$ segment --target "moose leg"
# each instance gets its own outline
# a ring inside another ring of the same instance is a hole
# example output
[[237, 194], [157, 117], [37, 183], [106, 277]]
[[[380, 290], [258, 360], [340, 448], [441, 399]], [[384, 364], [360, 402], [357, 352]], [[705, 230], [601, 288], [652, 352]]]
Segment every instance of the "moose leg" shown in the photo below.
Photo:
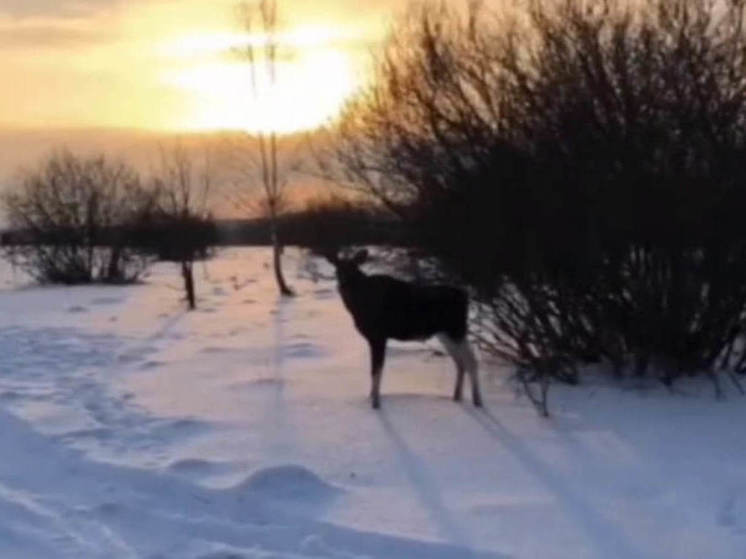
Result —
[[[478, 365], [472, 349], [466, 337], [458, 341], [454, 341], [443, 335], [443, 339], [447, 340], [453, 349], [449, 349], [455, 360], [459, 366], [459, 378], [457, 381], [457, 393], [460, 397], [460, 390], [462, 382], [462, 373], [464, 369], [469, 375], [472, 388], [472, 397], [474, 405], [478, 407], [482, 407], [482, 400], [478, 374]], [[449, 346], [444, 343], [448, 349]]]
[[478, 371], [478, 364], [473, 352], [466, 338], [460, 343], [460, 349], [464, 356], [465, 365], [470, 377], [472, 388], [472, 394], [473, 404], [478, 407], [482, 407], [482, 401]]
[[454, 401], [461, 401], [462, 399], [463, 385], [465, 374], [463, 366], [459, 365], [457, 367], [457, 378], [454, 390], [454, 394], [453, 397]]
[[461, 401], [462, 395], [465, 372], [465, 365], [463, 361], [462, 356], [457, 349], [457, 343], [446, 334], [442, 334], [437, 336], [441, 343], [453, 360], [456, 366], [457, 371], [457, 375], [453, 398], [456, 401]]
[[380, 385], [385, 357], [386, 345], [386, 338], [368, 339], [370, 347], [371, 359], [371, 377], [372, 382], [371, 389], [371, 396], [372, 407], [377, 410], [380, 406]]

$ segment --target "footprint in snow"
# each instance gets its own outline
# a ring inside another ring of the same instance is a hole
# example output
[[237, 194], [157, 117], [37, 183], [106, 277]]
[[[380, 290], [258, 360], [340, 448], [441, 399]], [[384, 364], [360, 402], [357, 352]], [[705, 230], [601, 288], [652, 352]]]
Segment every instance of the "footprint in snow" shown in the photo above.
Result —
[[188, 458], [175, 461], [167, 466], [167, 470], [174, 474], [193, 479], [198, 479], [228, 473], [234, 470], [236, 465], [229, 462], [216, 462], [203, 459]]
[[725, 499], [717, 514], [716, 520], [719, 525], [732, 531], [737, 534], [741, 535], [746, 534], [746, 500], [742, 499], [738, 495], [732, 494]]
[[68, 308], [67, 307], [67, 312], [72, 313], [85, 313], [89, 310], [85, 307], [77, 305], [76, 305]]
[[332, 298], [336, 296], [336, 290], [328, 288], [317, 289], [317, 290], [313, 291], [314, 296], [318, 299], [322, 299], [323, 300]]
[[116, 357], [117, 362], [124, 364], [127, 364], [143, 360], [146, 356], [157, 352], [156, 348], [148, 346], [136, 347], [122, 353]]
[[293, 358], [316, 358], [325, 356], [325, 351], [315, 345], [310, 343], [299, 342], [288, 345], [283, 350], [284, 357]]
[[110, 305], [119, 303], [123, 302], [124, 299], [116, 297], [99, 297], [91, 301], [91, 304], [96, 305]]
[[152, 360], [151, 361], [147, 361], [140, 366], [139, 369], [144, 371], [146, 370], [150, 370], [158, 368], [164, 365], [164, 363], [160, 361]]

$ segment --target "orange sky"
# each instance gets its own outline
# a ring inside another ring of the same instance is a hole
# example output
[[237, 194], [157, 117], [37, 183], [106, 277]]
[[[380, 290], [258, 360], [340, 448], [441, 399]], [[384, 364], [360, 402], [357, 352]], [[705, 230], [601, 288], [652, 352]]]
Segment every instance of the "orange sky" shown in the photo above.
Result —
[[116, 127], [179, 131], [231, 128], [274, 128], [284, 132], [311, 128], [336, 115], [340, 105], [364, 79], [370, 47], [379, 43], [394, 12], [403, 3], [391, 0], [279, 0], [284, 31], [280, 36], [284, 47], [275, 88], [262, 87], [258, 99], [251, 95], [247, 65], [229, 51], [243, 40], [233, 0], [1, 0], [0, 5], [0, 73], [4, 87], [0, 88], [0, 126], [41, 128]]

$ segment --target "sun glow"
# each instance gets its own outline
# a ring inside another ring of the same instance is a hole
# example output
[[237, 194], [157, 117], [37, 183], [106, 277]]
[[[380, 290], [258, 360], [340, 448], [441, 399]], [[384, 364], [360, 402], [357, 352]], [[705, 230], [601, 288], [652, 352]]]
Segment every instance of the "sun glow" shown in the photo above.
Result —
[[[191, 56], [209, 53], [222, 52], [251, 45], [255, 47], [262, 47], [268, 42], [270, 37], [263, 33], [213, 32], [215, 33], [198, 33], [179, 37], [162, 44], [160, 50], [161, 55], [168, 56]], [[347, 42], [353, 42], [360, 39], [360, 30], [351, 27], [316, 24], [299, 25], [292, 29], [278, 32], [275, 36], [275, 42], [282, 47], [296, 49], [319, 47], [326, 47]]]
[[[285, 133], [312, 129], [337, 116], [343, 104], [370, 76], [370, 49], [382, 43], [394, 0], [355, 3], [343, 0], [282, 0], [279, 17], [277, 80], [273, 85], [262, 79], [254, 96], [248, 61], [235, 53], [251, 44], [259, 55], [268, 41], [267, 35], [259, 32], [258, 17], [252, 33], [242, 32], [236, 0], [134, 0], [130, 2], [11, 0], [11, 10], [0, 8], [0, 77], [13, 87], [0, 88], [0, 127], [53, 129], [122, 128], [166, 132], [207, 131], [216, 129], [275, 130]], [[260, 59], [260, 76], [265, 68]]]
[[230, 52], [250, 45], [260, 48], [268, 38], [261, 34], [244, 35], [227, 33], [186, 36], [162, 45], [161, 55], [191, 61], [177, 70], [173, 70], [164, 76], [165, 83], [183, 90], [189, 98], [189, 110], [178, 124], [179, 128], [197, 131], [228, 129], [240, 129], [252, 132], [273, 130], [280, 133], [290, 133], [317, 128], [337, 116], [344, 103], [354, 92], [358, 83], [355, 65], [350, 53], [338, 45], [350, 38], [344, 30], [321, 26], [306, 26], [278, 34], [277, 41], [281, 46], [276, 63], [276, 80], [270, 83], [263, 60], [259, 59], [256, 66], [257, 88], [253, 90], [250, 64]]

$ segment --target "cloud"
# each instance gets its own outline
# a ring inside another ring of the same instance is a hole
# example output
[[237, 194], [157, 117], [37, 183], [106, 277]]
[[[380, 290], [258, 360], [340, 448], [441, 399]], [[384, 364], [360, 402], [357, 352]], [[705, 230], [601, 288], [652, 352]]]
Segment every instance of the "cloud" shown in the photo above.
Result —
[[62, 23], [37, 23], [25, 25], [13, 25], [0, 23], [0, 49], [19, 49], [72, 48], [100, 44], [111, 40], [112, 34], [103, 30], [66, 25]]
[[[226, 68], [242, 61], [228, 52], [235, 42], [220, 39], [242, 33], [233, 11], [237, 0], [0, 0], [0, 80], [14, 87], [0, 88], [0, 123], [17, 126], [120, 126], [169, 129], [222, 118], [232, 110], [224, 106], [221, 84], [202, 79], [198, 88], [173, 85], [172, 76], [190, 75], [205, 68]], [[283, 19], [290, 31], [299, 28], [300, 36], [277, 54], [286, 68], [295, 63], [302, 67], [326, 61], [328, 70], [316, 71], [311, 81], [323, 88], [328, 80], [337, 80], [344, 72], [327, 71], [345, 57], [350, 76], [366, 75], [368, 48], [381, 40], [383, 21], [393, 0], [278, 0], [286, 15]], [[330, 102], [328, 93], [321, 104]]]
[[0, 6], [0, 14], [18, 18], [31, 17], [79, 17], [91, 14], [99, 9], [116, 5], [121, 0], [3, 0]]

